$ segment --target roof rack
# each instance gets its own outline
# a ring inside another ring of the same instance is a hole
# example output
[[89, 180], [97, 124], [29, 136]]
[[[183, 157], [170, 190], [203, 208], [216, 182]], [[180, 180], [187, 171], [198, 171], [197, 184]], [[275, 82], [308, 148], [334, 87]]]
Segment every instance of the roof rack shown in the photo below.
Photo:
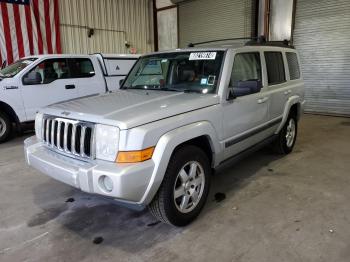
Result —
[[229, 41], [246, 40], [250, 40], [245, 43], [246, 46], [274, 46], [281, 47], [290, 48], [294, 49], [294, 46], [290, 45], [290, 41], [286, 40], [280, 41], [266, 41], [266, 40], [265, 36], [260, 36], [258, 37], [247, 37], [233, 38], [219, 39], [206, 41], [194, 43], [190, 43], [189, 42], [188, 47], [194, 47], [198, 45], [206, 44], [211, 43]]
[[228, 41], [245, 40], [251, 40], [255, 39], [258, 40], [258, 37], [241, 37], [239, 38], [231, 38], [221, 39], [211, 40], [200, 42], [194, 43], [190, 43], [186, 46], [191, 47], [196, 47], [194, 46], [205, 44], [219, 42]]
[[281, 47], [294, 49], [295, 48], [291, 43], [289, 40], [277, 41], [266, 41], [264, 38], [264, 41], [257, 41], [251, 40], [253, 41], [249, 41], [244, 45], [249, 46], [270, 46]]

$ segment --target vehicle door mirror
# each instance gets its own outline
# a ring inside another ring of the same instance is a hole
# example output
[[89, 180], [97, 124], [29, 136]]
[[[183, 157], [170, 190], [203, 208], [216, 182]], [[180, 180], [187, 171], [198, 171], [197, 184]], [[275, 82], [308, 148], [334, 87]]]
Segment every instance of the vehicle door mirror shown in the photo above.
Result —
[[124, 79], [120, 79], [119, 82], [119, 87], [121, 87], [124, 81]]
[[4, 61], [1, 66], [1, 69], [4, 69], [6, 66], [7, 60], [4, 60]]
[[237, 82], [237, 86], [230, 89], [229, 95], [228, 97], [229, 99], [233, 99], [237, 97], [243, 96], [251, 94], [258, 93], [261, 91], [262, 85], [261, 80], [248, 80], [244, 81], [239, 81]]
[[40, 73], [38, 72], [33, 71], [31, 72], [30, 72], [26, 75], [23, 77], [23, 84], [26, 85], [30, 85], [41, 84], [42, 82], [42, 78]]
[[236, 98], [236, 95], [235, 95], [233, 87], [230, 87], [229, 90], [228, 96], [228, 100], [232, 100]]

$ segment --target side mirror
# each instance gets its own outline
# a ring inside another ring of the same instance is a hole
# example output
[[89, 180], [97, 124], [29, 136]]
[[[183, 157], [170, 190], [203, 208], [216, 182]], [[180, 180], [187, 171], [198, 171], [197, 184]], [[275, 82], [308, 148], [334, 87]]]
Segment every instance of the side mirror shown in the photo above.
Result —
[[38, 72], [31, 71], [33, 72], [29, 72], [28, 74], [23, 77], [23, 84], [26, 85], [30, 85], [41, 84], [42, 82], [42, 78], [40, 73]]
[[119, 82], [119, 89], [121, 87], [124, 81], [124, 79], [120, 79]]
[[236, 98], [238, 96], [235, 95], [234, 88], [230, 87], [229, 90], [228, 96], [228, 100], [232, 100]]
[[233, 99], [237, 97], [243, 96], [251, 94], [258, 93], [261, 91], [262, 85], [261, 80], [248, 80], [246, 81], [240, 81], [237, 83], [237, 87], [231, 89], [229, 93], [228, 99]]
[[5, 60], [4, 60], [1, 66], [1, 69], [4, 69], [6, 66], [7, 61]]

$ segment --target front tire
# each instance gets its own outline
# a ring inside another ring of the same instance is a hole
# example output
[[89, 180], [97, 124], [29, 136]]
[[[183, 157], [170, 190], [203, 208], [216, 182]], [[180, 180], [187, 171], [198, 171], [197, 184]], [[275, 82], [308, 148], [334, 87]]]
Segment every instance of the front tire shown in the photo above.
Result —
[[3, 112], [0, 112], [0, 143], [2, 143], [8, 140], [9, 137], [11, 132], [11, 122], [7, 114]]
[[282, 129], [279, 133], [277, 138], [274, 144], [274, 148], [277, 154], [288, 154], [292, 151], [296, 141], [297, 135], [297, 129], [298, 125], [297, 120], [295, 116], [290, 114], [285, 124]]
[[157, 194], [149, 206], [150, 212], [159, 220], [166, 223], [177, 226], [184, 226], [192, 222], [200, 213], [206, 201], [208, 194], [210, 185], [211, 169], [210, 163], [206, 154], [199, 148], [195, 146], [189, 145], [177, 149], [171, 158], [162, 183], [160, 188]]

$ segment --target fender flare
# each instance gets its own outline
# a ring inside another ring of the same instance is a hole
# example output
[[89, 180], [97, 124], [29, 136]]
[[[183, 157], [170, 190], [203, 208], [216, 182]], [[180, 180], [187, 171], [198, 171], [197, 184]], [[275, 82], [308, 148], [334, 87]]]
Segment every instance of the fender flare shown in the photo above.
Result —
[[291, 107], [296, 104], [299, 104], [298, 109], [298, 113], [297, 118], [299, 119], [301, 112], [302, 109], [301, 109], [303, 102], [301, 97], [297, 95], [290, 96], [286, 103], [283, 114], [282, 120], [278, 128], [275, 133], [276, 134], [278, 134], [281, 130], [285, 124], [288, 118]]
[[143, 197], [140, 202], [143, 205], [148, 205], [152, 200], [156, 194], [162, 182], [170, 159], [176, 147], [192, 139], [202, 136], [208, 137], [211, 148], [213, 152], [213, 163], [217, 162], [218, 157], [222, 151], [217, 134], [213, 126], [209, 122], [205, 121], [201, 121], [184, 126], [178, 128], [170, 131], [161, 136], [157, 144], [152, 158], [155, 164], [152, 176]]

